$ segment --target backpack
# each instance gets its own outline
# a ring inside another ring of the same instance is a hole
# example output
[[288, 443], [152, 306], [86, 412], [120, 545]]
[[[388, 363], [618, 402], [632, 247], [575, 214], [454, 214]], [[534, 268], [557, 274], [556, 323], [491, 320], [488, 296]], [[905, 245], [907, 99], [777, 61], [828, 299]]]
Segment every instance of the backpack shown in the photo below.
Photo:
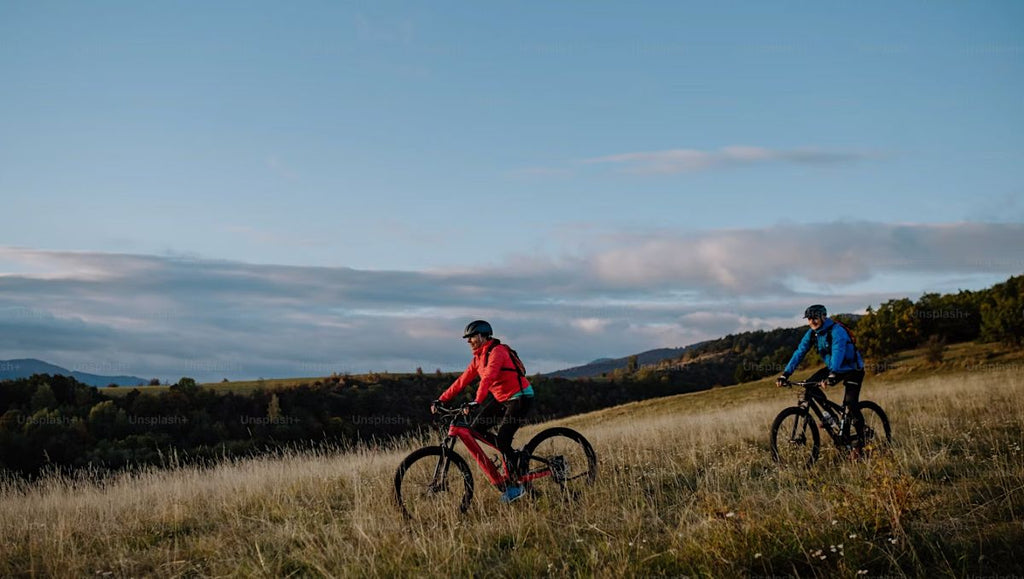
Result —
[[524, 379], [526, 375], [525, 370], [525, 366], [519, 357], [516, 351], [506, 344], [501, 343], [498, 339], [494, 338], [485, 351], [484, 360], [484, 367], [487, 366], [491, 352], [497, 346], [504, 346], [508, 353], [513, 367], [504, 367], [499, 370], [505, 371], [516, 372], [521, 392], [524, 388], [523, 385]]
[[848, 334], [850, 342], [854, 348], [854, 357], [857, 358], [860, 353], [857, 347], [854, 335], [850, 328], [837, 319], [833, 319], [834, 324], [830, 329], [827, 335], [827, 351], [831, 353], [833, 341], [833, 332], [837, 326], [842, 327]]

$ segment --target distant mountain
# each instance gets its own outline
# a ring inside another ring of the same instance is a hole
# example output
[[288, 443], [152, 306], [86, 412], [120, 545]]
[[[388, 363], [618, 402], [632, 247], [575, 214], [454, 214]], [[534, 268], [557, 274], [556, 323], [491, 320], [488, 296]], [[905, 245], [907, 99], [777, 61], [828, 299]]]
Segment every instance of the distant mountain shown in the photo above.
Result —
[[103, 387], [113, 384], [121, 386], [136, 386], [148, 384], [147, 380], [134, 376], [104, 376], [69, 370], [37, 359], [17, 359], [13, 360], [0, 361], [0, 380], [6, 380], [24, 378], [37, 374], [62, 375], [74, 378], [78, 382], [92, 386]]
[[[543, 375], [548, 377], [577, 378], [597, 377], [618, 369], [624, 369], [628, 367], [630, 356], [619, 358], [601, 358], [584, 365], [556, 371]], [[701, 346], [707, 342], [699, 343], [679, 348], [663, 348], [651, 350], [636, 354], [638, 366], [655, 364], [667, 360], [680, 358], [687, 351]]]

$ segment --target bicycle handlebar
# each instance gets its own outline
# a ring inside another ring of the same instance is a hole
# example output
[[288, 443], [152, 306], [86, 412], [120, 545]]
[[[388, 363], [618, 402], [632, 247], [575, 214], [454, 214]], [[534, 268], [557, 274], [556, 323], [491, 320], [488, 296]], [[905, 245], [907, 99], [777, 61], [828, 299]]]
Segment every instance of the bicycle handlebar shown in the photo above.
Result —
[[442, 403], [438, 402], [434, 402], [433, 405], [437, 410], [436, 415], [440, 417], [449, 417], [462, 414], [466, 408], [470, 406], [471, 403], [465, 403], [457, 407], [452, 407], [446, 406]]

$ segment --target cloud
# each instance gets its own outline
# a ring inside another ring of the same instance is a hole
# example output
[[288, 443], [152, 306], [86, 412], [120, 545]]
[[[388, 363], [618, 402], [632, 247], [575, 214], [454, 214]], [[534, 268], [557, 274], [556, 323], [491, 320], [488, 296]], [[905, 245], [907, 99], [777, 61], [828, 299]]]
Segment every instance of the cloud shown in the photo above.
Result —
[[582, 164], [595, 165], [614, 165], [624, 167], [627, 171], [640, 174], [670, 174], [701, 171], [711, 169], [736, 167], [773, 162], [809, 165], [821, 165], [853, 162], [877, 157], [876, 154], [857, 152], [829, 151], [816, 148], [807, 148], [788, 150], [776, 150], [759, 147], [743, 146], [729, 146], [716, 151], [705, 151], [693, 149], [677, 149], [661, 151], [622, 153], [582, 160]]
[[623, 287], [656, 287], [670, 285], [741, 295], [754, 295], [787, 291], [790, 279], [796, 277], [824, 284], [840, 285], [866, 281], [877, 275], [889, 273], [1012, 273], [1024, 270], [1024, 260], [1018, 251], [1024, 244], [1024, 225], [966, 223], [942, 225], [900, 225], [865, 222], [838, 222], [829, 224], [787, 225], [764, 229], [726, 230], [686, 235], [658, 234], [612, 242], [613, 248], [596, 253], [590, 260], [593, 276], [607, 284]]
[[523, 355], [531, 372], [556, 370], [599, 358], [622, 356], [653, 348], [679, 346], [740, 331], [799, 324], [799, 314], [809, 302], [827, 303], [831, 311], [858, 311], [894, 297], [915, 297], [925, 290], [953, 291], [966, 279], [1000, 279], [1024, 272], [1024, 225], [966, 223], [931, 225], [838, 222], [688, 233], [608, 234], [587, 240], [588, 251], [561, 258], [510, 257], [504, 265], [432, 271], [369, 271], [346, 268], [300, 267], [152, 256], [0, 248], [0, 350], [6, 358], [35, 357], [68, 367], [119, 368], [117, 373], [173, 379], [186, 375], [210, 380], [376, 371], [455, 370], [463, 368], [469, 354], [459, 336], [467, 320], [485, 318]]

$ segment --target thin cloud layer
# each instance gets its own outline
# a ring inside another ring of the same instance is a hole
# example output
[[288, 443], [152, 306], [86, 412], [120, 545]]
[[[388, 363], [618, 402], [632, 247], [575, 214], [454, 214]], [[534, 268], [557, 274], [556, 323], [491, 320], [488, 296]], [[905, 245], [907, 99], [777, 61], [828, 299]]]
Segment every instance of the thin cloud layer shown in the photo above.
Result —
[[799, 314], [809, 301], [826, 302], [833, 311], [858, 311], [892, 297], [915, 296], [923, 289], [879, 281], [916, 273], [934, 279], [958, 280], [979, 275], [1004, 277], [1024, 271], [1024, 224], [895, 225], [872, 223], [832, 223], [677, 235], [607, 236], [593, 241], [591, 253], [558, 260], [510, 258], [506, 266], [455, 271], [367, 271], [344, 268], [301, 267], [148, 256], [0, 248], [0, 359], [34, 357], [83, 371], [175, 379], [186, 374], [202, 380], [324, 375], [335, 372], [459, 370], [469, 355], [459, 331], [469, 319], [484, 318], [493, 322], [499, 336], [512, 341], [534, 371], [550, 371], [609, 356], [621, 356], [652, 348], [680, 346], [734, 332], [799, 324]]
[[678, 149], [659, 151], [625, 153], [586, 159], [581, 162], [590, 165], [613, 165], [622, 167], [627, 171], [642, 174], [669, 174], [700, 171], [716, 168], [736, 167], [762, 163], [776, 162], [815, 165], [842, 163], [858, 161], [877, 156], [871, 154], [856, 152], [828, 151], [815, 148], [807, 148], [787, 150], [775, 150], [761, 147], [741, 146], [729, 146], [716, 151], [706, 151], [694, 149]]
[[843, 222], [823, 225], [795, 225], [756, 230], [719, 231], [692, 235], [655, 235], [612, 242], [615, 247], [594, 255], [590, 263], [594, 276], [607, 284], [626, 287], [679, 286], [746, 297], [787, 291], [794, 277], [817, 283], [839, 285], [860, 282], [888, 273], [1010, 273], [1024, 270], [1020, 248], [1024, 246], [1024, 225], [967, 223], [943, 225], [898, 225], [863, 222]]

